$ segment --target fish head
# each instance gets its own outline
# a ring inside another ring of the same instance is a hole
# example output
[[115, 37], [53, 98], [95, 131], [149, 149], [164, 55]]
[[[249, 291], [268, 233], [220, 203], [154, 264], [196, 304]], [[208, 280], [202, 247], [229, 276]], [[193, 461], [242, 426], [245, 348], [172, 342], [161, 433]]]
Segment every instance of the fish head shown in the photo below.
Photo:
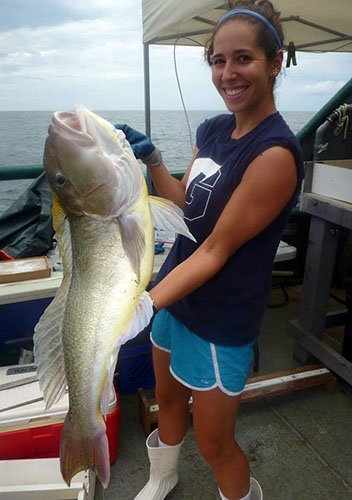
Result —
[[105, 217], [117, 217], [134, 204], [145, 190], [145, 181], [141, 170], [130, 146], [123, 132], [117, 129], [108, 121], [93, 113], [83, 106], [76, 106], [73, 112], [59, 112], [54, 113], [48, 132], [44, 150], [44, 165], [50, 185], [60, 205], [67, 214], [100, 216]]

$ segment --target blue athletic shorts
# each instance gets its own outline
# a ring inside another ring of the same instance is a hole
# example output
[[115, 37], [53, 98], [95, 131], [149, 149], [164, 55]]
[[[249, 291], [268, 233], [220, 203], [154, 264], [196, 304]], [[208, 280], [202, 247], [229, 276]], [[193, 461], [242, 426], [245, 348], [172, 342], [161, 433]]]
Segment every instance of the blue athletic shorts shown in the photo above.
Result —
[[170, 371], [174, 377], [184, 385], [199, 392], [213, 389], [217, 387], [228, 395], [237, 395], [241, 393], [246, 383], [253, 358], [253, 342], [242, 346], [221, 346], [210, 343], [195, 334], [164, 309], [157, 313], [152, 324], [151, 340], [156, 347], [171, 354]]

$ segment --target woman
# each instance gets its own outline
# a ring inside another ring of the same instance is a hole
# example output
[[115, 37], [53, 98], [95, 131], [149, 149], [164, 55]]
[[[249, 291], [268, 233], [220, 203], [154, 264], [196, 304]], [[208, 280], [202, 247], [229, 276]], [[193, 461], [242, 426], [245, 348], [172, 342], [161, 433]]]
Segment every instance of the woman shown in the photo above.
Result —
[[272, 265], [282, 232], [297, 198], [303, 175], [303, 164], [299, 144], [276, 109], [273, 94], [275, 80], [280, 73], [283, 57], [282, 47], [283, 37], [279, 16], [270, 1], [234, 1], [231, 10], [220, 19], [206, 48], [206, 58], [212, 70], [212, 80], [231, 114], [221, 115], [204, 122], [197, 131], [197, 145], [192, 159], [182, 180], [174, 179], [163, 164], [160, 153], [147, 138], [125, 126], [124, 130], [137, 156], [146, 163], [159, 195], [170, 199], [184, 209], [185, 219], [197, 243], [178, 236], [150, 294], [158, 311], [152, 327], [153, 356], [156, 379], [156, 396], [159, 407], [158, 428], [146, 440], [151, 465], [150, 480], [135, 499], [163, 500], [178, 482], [177, 463], [182, 443], [190, 422], [188, 403], [191, 394], [193, 399], [193, 425], [199, 451], [212, 468], [222, 499], [240, 500], [256, 500], [264, 497], [257, 481], [250, 477], [246, 457], [234, 439], [235, 427], [241, 392], [246, 382], [252, 358], [252, 346], [259, 333], [260, 324], [269, 296]]

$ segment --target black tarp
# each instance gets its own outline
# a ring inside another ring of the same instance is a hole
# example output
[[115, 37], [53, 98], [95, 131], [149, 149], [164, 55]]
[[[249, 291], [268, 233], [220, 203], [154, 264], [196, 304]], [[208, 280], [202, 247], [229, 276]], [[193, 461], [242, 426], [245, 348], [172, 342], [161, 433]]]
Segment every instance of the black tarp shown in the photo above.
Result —
[[14, 258], [21, 258], [45, 255], [52, 246], [54, 231], [52, 225], [52, 199], [50, 187], [44, 171], [28, 188], [0, 217], [0, 259], [8, 256]]

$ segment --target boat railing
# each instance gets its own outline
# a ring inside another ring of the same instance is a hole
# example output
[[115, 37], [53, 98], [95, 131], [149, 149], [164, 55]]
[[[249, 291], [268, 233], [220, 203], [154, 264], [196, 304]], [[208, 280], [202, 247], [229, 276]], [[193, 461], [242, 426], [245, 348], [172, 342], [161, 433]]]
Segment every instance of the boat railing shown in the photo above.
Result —
[[27, 179], [36, 178], [43, 172], [43, 165], [19, 165], [21, 166], [14, 165], [9, 166], [0, 166], [0, 181], [9, 180]]

